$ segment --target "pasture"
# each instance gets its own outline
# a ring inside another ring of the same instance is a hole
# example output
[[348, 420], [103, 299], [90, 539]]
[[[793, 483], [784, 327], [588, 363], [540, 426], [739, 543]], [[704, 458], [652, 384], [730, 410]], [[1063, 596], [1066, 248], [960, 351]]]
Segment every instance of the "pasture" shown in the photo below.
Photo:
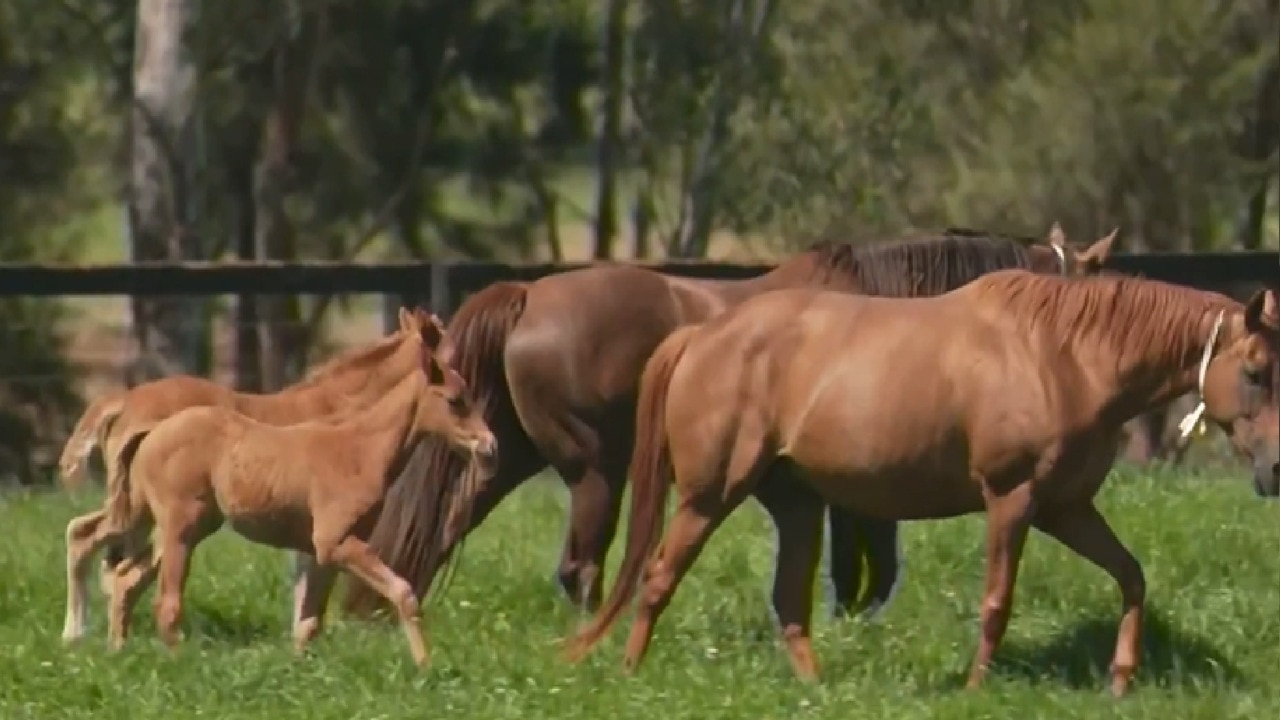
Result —
[[[651, 653], [635, 678], [620, 675], [620, 649], [630, 616], [582, 666], [569, 666], [559, 658], [559, 641], [577, 621], [551, 581], [562, 538], [565, 495], [558, 482], [530, 482], [469, 538], [456, 576], [444, 595], [425, 604], [433, 664], [424, 673], [414, 669], [397, 628], [343, 621], [335, 606], [329, 627], [306, 658], [295, 658], [288, 635], [287, 557], [223, 532], [198, 549], [188, 589], [184, 644], [172, 658], [155, 639], [149, 597], [140, 605], [134, 638], [120, 655], [106, 652], [102, 599], [94, 582], [91, 637], [77, 648], [64, 648], [59, 638], [64, 602], [64, 523], [99, 500], [94, 492], [11, 494], [0, 498], [0, 578], [0, 719], [128, 720], [181, 717], [362, 720], [385, 718], [697, 718], [1096, 718], [1260, 718], [1280, 716], [1280, 504], [1258, 500], [1242, 477], [1162, 471], [1145, 474], [1123, 468], [1114, 472], [1099, 499], [1100, 507], [1146, 568], [1149, 589], [1144, 658], [1133, 695], [1117, 703], [1107, 694], [1105, 676], [1118, 618], [1119, 596], [1110, 578], [1040, 535], [1028, 542], [1009, 634], [983, 691], [960, 690], [978, 637], [976, 619], [983, 572], [983, 527], [981, 517], [905, 525], [906, 584], [879, 623], [832, 622], [820, 605], [815, 644], [825, 678], [813, 687], [795, 682], [773, 632], [766, 596], [772, 565], [772, 530], [762, 510], [749, 503], [716, 534], [660, 624]], [[609, 580], [622, 552], [620, 542], [611, 556]]]

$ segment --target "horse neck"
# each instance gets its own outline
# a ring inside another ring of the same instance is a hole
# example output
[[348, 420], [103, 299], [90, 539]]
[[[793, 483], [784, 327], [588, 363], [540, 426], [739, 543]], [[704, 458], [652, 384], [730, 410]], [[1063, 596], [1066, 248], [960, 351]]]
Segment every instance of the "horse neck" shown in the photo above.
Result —
[[370, 407], [346, 418], [339, 425], [360, 439], [361, 452], [372, 460], [376, 466], [383, 468], [383, 477], [388, 478], [395, 477], [422, 435], [417, 422], [419, 408], [426, 385], [425, 376], [420, 372], [405, 375]]
[[1227, 339], [1231, 308], [1226, 302], [1209, 305], [1198, 303], [1178, 312], [1171, 312], [1158, 327], [1136, 315], [1130, 323], [1113, 325], [1100, 332], [1077, 335], [1072, 338], [1071, 354], [1076, 357], [1097, 359], [1104, 390], [1101, 406], [1101, 413], [1118, 424], [1163, 405], [1198, 388], [1199, 366], [1220, 311], [1224, 318], [1214, 341], [1214, 352], [1220, 352]]
[[325, 370], [323, 375], [316, 376], [290, 386], [273, 395], [245, 395], [237, 397], [237, 409], [250, 416], [283, 421], [300, 421], [318, 413], [327, 412], [346, 402], [382, 396], [397, 385], [409, 373], [418, 368], [420, 354], [415, 342], [401, 342], [394, 345], [389, 355], [382, 347]]

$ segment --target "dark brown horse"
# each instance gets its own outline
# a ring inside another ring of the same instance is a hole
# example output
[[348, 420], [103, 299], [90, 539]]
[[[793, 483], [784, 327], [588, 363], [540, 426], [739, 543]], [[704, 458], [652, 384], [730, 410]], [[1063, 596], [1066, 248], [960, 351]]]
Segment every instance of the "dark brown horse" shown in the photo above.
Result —
[[[451, 320], [448, 330], [457, 347], [452, 361], [473, 391], [502, 448], [497, 473], [480, 487], [463, 489], [458, 485], [463, 466], [443, 448], [434, 451], [429, 473], [419, 481], [398, 483], [390, 493], [370, 543], [422, 595], [465, 533], [477, 526], [517, 485], [551, 465], [571, 489], [570, 526], [558, 573], [562, 587], [575, 603], [594, 608], [601, 594], [601, 569], [615, 532], [632, 444], [637, 386], [646, 358], [678, 325], [706, 320], [750, 297], [782, 287], [817, 286], [849, 292], [891, 296], [933, 295], [958, 287], [991, 270], [1014, 267], [1052, 274], [1092, 272], [1106, 260], [1115, 232], [1081, 253], [1068, 249], [1057, 224], [1046, 246], [968, 231], [867, 246], [823, 243], [795, 256], [763, 276], [739, 281], [718, 281], [669, 276], [636, 266], [605, 264], [549, 276], [532, 283], [499, 282], [468, 298]], [[896, 523], [870, 522], [836, 510], [831, 517], [833, 545], [838, 551], [868, 544], [873, 593], [886, 600], [896, 576]], [[857, 603], [859, 554], [832, 552], [838, 602], [847, 607]], [[362, 614], [377, 607], [377, 596], [357, 584], [351, 587], [347, 608]]]
[[[1017, 568], [1028, 530], [1033, 526], [1106, 571], [1120, 587], [1124, 609], [1112, 666], [1112, 691], [1123, 695], [1138, 664], [1145, 588], [1142, 569], [1097, 510], [1093, 500], [1115, 458], [1124, 422], [1187, 391], [1199, 390], [1207, 418], [1227, 431], [1254, 463], [1255, 488], [1261, 496], [1279, 496], [1277, 402], [1280, 379], [1280, 316], [1275, 291], [1260, 291], [1245, 307], [1225, 296], [1134, 277], [1057, 278], [1013, 270], [991, 274], [944, 296], [911, 300], [864, 297], [812, 289], [785, 290], [753, 298], [708, 323], [678, 329], [654, 353], [644, 369], [639, 396], [636, 447], [629, 473], [633, 487], [627, 550], [612, 592], [597, 617], [569, 644], [570, 657], [580, 657], [606, 635], [641, 584], [638, 612], [626, 645], [625, 666], [635, 669], [649, 645], [656, 622], [709, 537], [734, 508], [753, 494], [773, 517], [778, 540], [773, 602], [796, 675], [813, 680], [818, 672], [810, 641], [813, 581], [820, 554], [823, 502], [888, 520], [941, 518], [987, 512], [987, 586], [981, 607], [981, 638], [968, 682], [979, 686], [1009, 621]], [[674, 483], [678, 498], [674, 516], [659, 543], [667, 492]]]

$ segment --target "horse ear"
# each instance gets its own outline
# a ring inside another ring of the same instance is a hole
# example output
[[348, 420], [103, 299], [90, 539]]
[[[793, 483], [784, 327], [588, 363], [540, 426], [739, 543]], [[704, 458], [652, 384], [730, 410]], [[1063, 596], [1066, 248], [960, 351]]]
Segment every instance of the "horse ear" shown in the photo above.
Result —
[[436, 315], [423, 312], [425, 316], [420, 323], [419, 328], [423, 343], [436, 352], [446, 340], [446, 330], [444, 325]]
[[1059, 222], [1055, 220], [1049, 231], [1047, 240], [1048, 244], [1061, 248], [1065, 248], [1067, 244], [1065, 234]]
[[400, 330], [406, 332], [412, 332], [415, 328], [412, 323], [412, 314], [408, 309], [402, 306], [398, 311], [398, 322]]
[[1107, 263], [1113, 250], [1114, 243], [1120, 229], [1116, 227], [1107, 235], [1094, 243], [1077, 255], [1077, 261], [1087, 273], [1096, 273]]
[[1280, 311], [1277, 307], [1277, 300], [1275, 291], [1269, 288], [1257, 291], [1251, 298], [1245, 308], [1245, 325], [1247, 330], [1252, 333], [1267, 330], [1274, 332], [1280, 329]]

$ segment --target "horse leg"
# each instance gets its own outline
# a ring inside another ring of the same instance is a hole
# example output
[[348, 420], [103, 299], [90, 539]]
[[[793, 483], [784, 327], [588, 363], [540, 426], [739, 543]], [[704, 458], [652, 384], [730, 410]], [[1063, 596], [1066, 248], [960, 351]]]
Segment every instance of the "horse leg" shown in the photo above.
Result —
[[858, 521], [863, 524], [869, 577], [867, 593], [858, 610], [867, 620], [873, 620], [889, 603], [896, 595], [901, 586], [903, 555], [898, 521], [859, 516]]
[[369, 547], [367, 543], [353, 536], [347, 536], [327, 553], [317, 544], [317, 563], [332, 562], [360, 579], [385, 598], [397, 611], [400, 623], [409, 645], [414, 662], [420, 666], [428, 661], [427, 647], [419, 625], [419, 603], [410, 584], [391, 570]]
[[293, 626], [293, 634], [296, 652], [302, 654], [309, 643], [321, 633], [328, 600], [337, 575], [337, 567], [331, 564], [321, 565], [311, 554], [295, 553], [295, 570], [298, 574], [295, 590], [295, 618]]
[[189, 574], [192, 553], [197, 545], [221, 526], [222, 518], [214, 509], [199, 501], [178, 502], [160, 506], [164, 510], [157, 518], [159, 545], [158, 591], [155, 601], [155, 612], [158, 636], [172, 649], [180, 642], [179, 625], [182, 613], [182, 596]]
[[117, 650], [122, 648], [128, 636], [134, 609], [138, 601], [155, 580], [159, 570], [159, 557], [155, 555], [149, 546], [144, 546], [141, 551], [120, 564], [110, 578], [108, 621], [108, 638], [110, 649]]
[[816, 681], [819, 675], [810, 637], [815, 576], [820, 561], [824, 507], [822, 499], [808, 487], [792, 480], [790, 472], [780, 467], [785, 461], [779, 461], [768, 474], [755, 495], [773, 519], [776, 528], [777, 546], [772, 598], [785, 647], [795, 673], [802, 681]]
[[570, 490], [570, 523], [558, 571], [560, 585], [576, 606], [587, 612], [595, 611], [601, 601], [603, 584], [603, 567], [616, 533], [620, 515], [629, 455], [625, 448], [611, 448], [605, 450], [599, 460], [588, 466], [573, 480], [563, 473]]
[[987, 511], [987, 559], [986, 586], [981, 612], [981, 636], [967, 684], [972, 689], [981, 685], [996, 649], [1003, 638], [1010, 616], [1018, 568], [1033, 510], [1030, 483], [1024, 483], [1002, 496], [996, 496], [984, 488]]
[[866, 552], [865, 540], [860, 524], [834, 506], [828, 506], [826, 511], [827, 559], [823, 582], [825, 590], [831, 594], [833, 618], [850, 617], [859, 611], [863, 569], [863, 557]]
[[[755, 489], [771, 456], [762, 446], [762, 433], [742, 432], [746, 418], [738, 418], [739, 432], [725, 472], [721, 475], [722, 464], [709, 447], [701, 446], [689, 448], [695, 455], [686, 459], [677, 454], [676, 438], [672, 438], [672, 467], [679, 499], [677, 508], [657, 551], [646, 567], [645, 577], [639, 593], [638, 606], [625, 648], [624, 671], [634, 673], [650, 644], [657, 620], [668, 605], [678, 585], [714, 531]], [[814, 578], [811, 572], [809, 580], [811, 586]]]
[[88, 561], [101, 544], [97, 537], [105, 516], [105, 510], [98, 510], [77, 517], [70, 521], [66, 527], [65, 534], [67, 549], [66, 565], [67, 593], [66, 611], [62, 635], [63, 641], [72, 642], [84, 636], [87, 622], [87, 599]]
[[1126, 693], [1139, 661], [1146, 585], [1142, 567], [1127, 548], [1121, 543], [1093, 503], [1091, 502], [1066, 509], [1056, 509], [1050, 514], [1036, 517], [1034, 526], [1109, 574], [1118, 585], [1122, 596], [1123, 611], [1110, 670], [1112, 677], [1111, 692], [1118, 697]]

